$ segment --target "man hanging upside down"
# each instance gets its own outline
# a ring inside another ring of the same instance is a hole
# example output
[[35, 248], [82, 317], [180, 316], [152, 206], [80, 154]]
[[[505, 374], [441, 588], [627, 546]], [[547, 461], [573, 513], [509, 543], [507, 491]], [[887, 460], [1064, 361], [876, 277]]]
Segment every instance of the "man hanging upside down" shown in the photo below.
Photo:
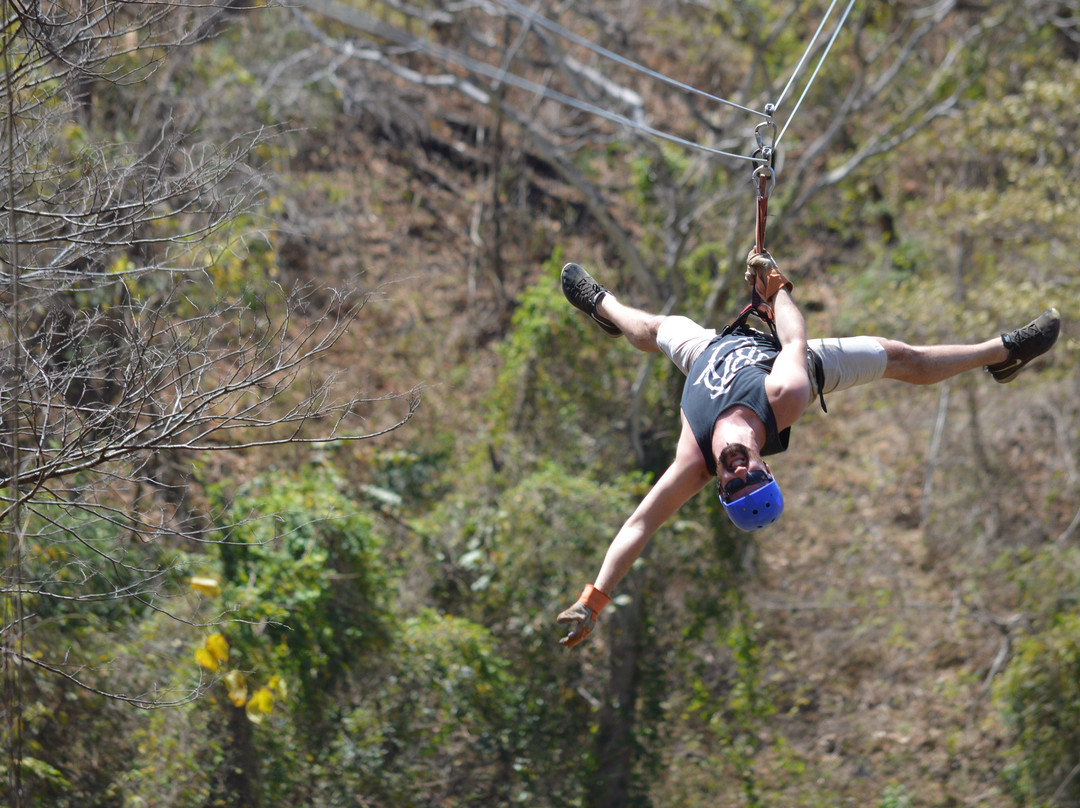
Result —
[[727, 335], [702, 327], [686, 317], [653, 314], [624, 305], [577, 264], [567, 264], [562, 271], [563, 292], [572, 305], [588, 314], [609, 336], [622, 336], [641, 351], [662, 351], [687, 376], [681, 401], [682, 425], [674, 460], [619, 530], [609, 548], [594, 584], [587, 585], [579, 600], [556, 618], [560, 624], [570, 624], [568, 635], [559, 642], [574, 647], [590, 633], [614, 589], [661, 525], [693, 495], [715, 478], [719, 498], [728, 517], [740, 530], [755, 531], [777, 521], [784, 509], [783, 495], [764, 457], [787, 450], [790, 429], [811, 402], [833, 392], [887, 378], [925, 386], [982, 366], [1000, 383], [1010, 382], [1028, 362], [1052, 349], [1060, 329], [1059, 311], [1052, 307], [1028, 325], [974, 345], [912, 346], [896, 340], [868, 336], [807, 340], [804, 319], [792, 295], [793, 287], [766, 251], [748, 256], [747, 282], [753, 286], [775, 324], [775, 336], [740, 324]]

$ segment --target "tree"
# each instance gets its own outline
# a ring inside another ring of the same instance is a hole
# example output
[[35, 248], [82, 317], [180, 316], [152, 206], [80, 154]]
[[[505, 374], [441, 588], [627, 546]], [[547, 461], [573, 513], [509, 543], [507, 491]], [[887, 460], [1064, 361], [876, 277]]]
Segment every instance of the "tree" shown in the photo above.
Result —
[[[365, 304], [362, 294], [275, 282], [274, 239], [255, 225], [267, 189], [255, 157], [270, 144], [270, 130], [233, 133], [206, 119], [194, 88], [183, 86], [182, 67], [195, 44], [212, 35], [233, 8], [158, 2], [136, 5], [105, 2], [47, 9], [4, 2], [1, 164], [6, 192], [0, 203], [0, 425], [0, 516], [3, 522], [1, 632], [8, 805], [24, 805], [23, 772], [35, 766], [24, 750], [23, 699], [39, 672], [101, 695], [146, 708], [182, 703], [201, 693], [198, 683], [174, 693], [159, 685], [108, 684], [106, 675], [74, 646], [58, 651], [39, 642], [45, 618], [117, 607], [119, 613], [159, 611], [182, 620], [167, 598], [188, 583], [174, 549], [207, 540], [208, 519], [190, 490], [192, 463], [209, 454], [292, 444], [369, 439], [405, 424], [419, 403], [415, 391], [402, 396], [400, 411], [378, 427], [366, 426], [375, 403], [347, 389], [330, 356]], [[125, 87], [139, 83], [157, 86], [152, 105], [136, 109]]]

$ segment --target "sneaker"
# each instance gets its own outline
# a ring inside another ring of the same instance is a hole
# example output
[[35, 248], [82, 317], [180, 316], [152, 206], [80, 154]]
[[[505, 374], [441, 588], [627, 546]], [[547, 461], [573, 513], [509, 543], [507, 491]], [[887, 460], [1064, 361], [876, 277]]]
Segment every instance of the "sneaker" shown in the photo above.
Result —
[[609, 335], [617, 338], [622, 332], [613, 322], [597, 313], [596, 306], [608, 291], [597, 283], [588, 272], [578, 265], [573, 263], [568, 263], [562, 270], [561, 277], [562, 287], [564, 294], [570, 303], [580, 310], [586, 313]]
[[1060, 328], [1060, 316], [1057, 308], [1050, 308], [1028, 325], [1001, 335], [1002, 342], [1009, 351], [1008, 357], [1004, 362], [984, 367], [998, 383], [1006, 383], [1012, 380], [1028, 362], [1050, 350], [1058, 336]]

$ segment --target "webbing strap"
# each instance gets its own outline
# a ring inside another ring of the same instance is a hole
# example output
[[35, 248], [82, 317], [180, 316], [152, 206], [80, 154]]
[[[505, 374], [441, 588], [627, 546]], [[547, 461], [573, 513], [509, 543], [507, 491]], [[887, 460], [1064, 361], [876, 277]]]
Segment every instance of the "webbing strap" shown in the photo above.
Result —
[[752, 302], [744, 308], [734, 321], [721, 332], [720, 336], [725, 337], [746, 325], [749, 316], [753, 314], [769, 327], [774, 343], [779, 347], [780, 343], [773, 320], [766, 312], [759, 307], [761, 300], [755, 289], [752, 294]]
[[[765, 234], [768, 206], [769, 191], [774, 181], [774, 174], [771, 166], [764, 165], [757, 168], [753, 175], [757, 185], [757, 197], [755, 231], [755, 253], [765, 252]], [[749, 315], [753, 314], [768, 326], [774, 340], [779, 346], [779, 340], [773, 320], [760, 305], [764, 303], [755, 284], [751, 286], [751, 302], [730, 325], [725, 328], [721, 335], [726, 336], [745, 325]], [[762, 153], [763, 149], [757, 153]]]
[[[755, 234], [755, 252], [760, 253], [765, 251], [765, 234], [768, 206], [768, 195], [760, 190], [757, 197]], [[763, 178], [759, 178], [759, 185], [767, 180]]]

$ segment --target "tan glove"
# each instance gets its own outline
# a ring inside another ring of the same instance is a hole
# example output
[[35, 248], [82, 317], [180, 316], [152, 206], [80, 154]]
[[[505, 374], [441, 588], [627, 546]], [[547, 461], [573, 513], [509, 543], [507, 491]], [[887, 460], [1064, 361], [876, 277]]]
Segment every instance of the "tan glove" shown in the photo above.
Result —
[[780, 271], [770, 254], [766, 251], [755, 253], [752, 249], [747, 258], [747, 269], [744, 277], [749, 284], [755, 287], [763, 300], [769, 303], [780, 289], [785, 289], [791, 293], [794, 284]]
[[584, 640], [595, 627], [600, 612], [610, 601], [610, 597], [592, 585], [586, 585], [585, 589], [577, 602], [558, 615], [557, 620], [559, 624], [573, 623], [568, 635], [560, 640], [560, 644], [568, 647], [572, 647]]

